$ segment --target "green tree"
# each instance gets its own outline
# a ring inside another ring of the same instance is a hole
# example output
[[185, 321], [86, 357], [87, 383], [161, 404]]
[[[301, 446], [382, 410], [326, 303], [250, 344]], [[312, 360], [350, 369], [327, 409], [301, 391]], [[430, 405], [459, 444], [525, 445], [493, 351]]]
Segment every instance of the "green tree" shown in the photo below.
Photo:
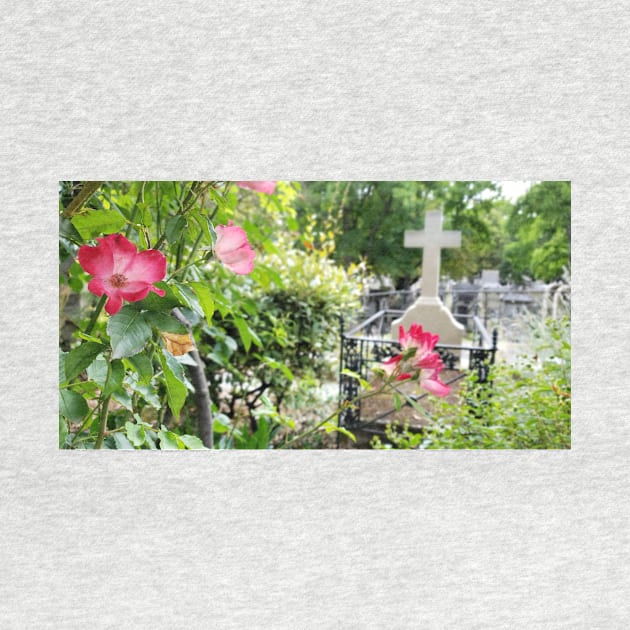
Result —
[[319, 247], [322, 241], [334, 240], [332, 256], [344, 265], [364, 259], [374, 273], [391, 276], [399, 289], [408, 286], [419, 276], [421, 256], [417, 250], [403, 248], [404, 230], [414, 228], [421, 229], [425, 211], [443, 209], [445, 217], [445, 228], [462, 230], [462, 249], [446, 250], [443, 256], [443, 272], [454, 277], [477, 274], [484, 267], [497, 266], [501, 259], [501, 245], [503, 241], [503, 219], [506, 209], [505, 204], [490, 193], [496, 191], [496, 187], [491, 181], [410, 181], [406, 182], [304, 182], [300, 196], [295, 203], [306, 247]]
[[567, 181], [546, 181], [535, 185], [522, 197], [516, 203], [507, 223], [507, 228], [511, 239], [505, 248], [505, 257], [501, 268], [503, 276], [519, 282], [526, 276], [548, 282], [560, 279], [563, 275], [565, 268], [570, 269], [571, 209], [571, 184]]

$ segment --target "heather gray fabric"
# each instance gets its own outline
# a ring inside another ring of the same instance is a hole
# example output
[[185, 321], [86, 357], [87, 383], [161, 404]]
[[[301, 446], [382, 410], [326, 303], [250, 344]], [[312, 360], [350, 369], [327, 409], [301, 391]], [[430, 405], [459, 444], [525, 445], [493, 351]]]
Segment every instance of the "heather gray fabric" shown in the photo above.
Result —
[[[0, 158], [4, 223], [2, 233], [1, 385], [0, 628], [316, 628], [481, 628], [608, 629], [628, 626], [628, 379], [623, 357], [628, 355], [628, 48], [629, 16], [625, 2], [410, 2], [195, 2], [186, 3], [26, 2], [5, 8], [1, 29]], [[573, 183], [573, 292], [574, 392], [573, 449], [568, 452], [235, 452], [191, 453], [58, 452], [57, 447], [57, 181], [61, 179], [571, 179]]]

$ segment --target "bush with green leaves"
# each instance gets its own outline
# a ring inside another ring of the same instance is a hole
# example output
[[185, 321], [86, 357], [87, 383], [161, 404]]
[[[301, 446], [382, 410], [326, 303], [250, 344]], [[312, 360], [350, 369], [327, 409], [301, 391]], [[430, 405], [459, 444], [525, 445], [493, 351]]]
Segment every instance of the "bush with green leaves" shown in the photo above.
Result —
[[493, 366], [490, 373], [491, 385], [479, 385], [474, 374], [467, 378], [460, 393], [460, 404], [436, 400], [432, 424], [421, 432], [411, 432], [407, 426], [388, 426], [385, 442], [376, 437], [371, 444], [375, 448], [468, 449], [566, 449], [571, 447], [571, 362], [570, 323], [567, 317], [560, 320], [548, 320], [535, 328], [534, 335], [539, 339], [535, 354], [525, 357], [516, 365], [497, 364]]
[[[325, 377], [336, 378], [330, 367], [335, 364], [338, 350], [340, 318], [359, 310], [362, 287], [362, 266], [353, 266], [345, 270], [326, 258], [321, 252], [299, 250], [280, 244], [257, 260], [257, 272], [250, 277], [225, 278], [221, 289], [226, 300], [246, 311], [247, 327], [256, 334], [249, 339], [238, 328], [239, 322], [216, 311], [212, 326], [205, 327], [201, 338], [200, 349], [207, 362], [213, 398], [221, 401], [228, 416], [235, 417], [240, 410], [248, 419], [252, 432], [258, 431], [257, 411], [266, 395], [280, 408], [288, 393], [297, 385], [296, 380], [310, 379], [314, 388]], [[258, 274], [267, 273], [262, 281]]]
[[[61, 448], [255, 448], [266, 448], [295, 430], [295, 423], [278, 409], [294, 379], [307, 374], [323, 375], [328, 352], [336, 347], [339, 315], [358, 306], [359, 285], [352, 270], [346, 273], [327, 260], [324, 253], [293, 250], [288, 235], [297, 225], [290, 203], [300, 186], [287, 182], [265, 182], [265, 192], [254, 182], [205, 182], [60, 182], [60, 228], [60, 391], [59, 444]], [[248, 235], [257, 251], [255, 268], [241, 261], [254, 256]], [[238, 423], [239, 406], [246, 410], [250, 422]]]
[[[249, 325], [246, 299], [231, 301], [222, 294], [222, 282], [237, 275], [228, 267], [229, 259], [219, 257], [215, 227], [239, 218], [239, 202], [255, 203], [257, 193], [237, 188], [232, 182], [60, 182], [60, 228], [60, 403], [59, 444], [61, 448], [196, 448], [213, 445], [211, 400], [207, 400], [207, 385], [198, 380], [203, 373], [193, 340], [203, 326], [213, 326], [215, 310], [234, 327], [246, 345], [258, 338]], [[110, 303], [120, 281], [129, 287], [129, 279], [116, 273], [101, 280], [76, 259], [83, 250], [96, 266], [102, 264], [114, 242], [119, 249], [113, 252], [113, 260], [125, 249], [144, 261], [154, 260], [166, 265], [166, 276], [152, 285], [156, 293], [128, 292], [128, 304]], [[170, 349], [169, 343], [184, 339], [194, 351], [190, 354]], [[230, 430], [220, 419], [215, 424], [215, 435]], [[264, 283], [270, 281], [263, 269], [257, 270], [257, 281]], [[206, 389], [206, 401], [199, 398]]]

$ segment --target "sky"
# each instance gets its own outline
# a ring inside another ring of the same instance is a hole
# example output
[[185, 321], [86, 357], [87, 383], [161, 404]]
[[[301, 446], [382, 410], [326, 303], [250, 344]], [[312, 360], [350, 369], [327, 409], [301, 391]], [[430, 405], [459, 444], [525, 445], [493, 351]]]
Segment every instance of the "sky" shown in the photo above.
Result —
[[497, 183], [499, 183], [504, 197], [513, 202], [525, 193], [531, 186], [535, 182], [531, 181], [502, 181]]

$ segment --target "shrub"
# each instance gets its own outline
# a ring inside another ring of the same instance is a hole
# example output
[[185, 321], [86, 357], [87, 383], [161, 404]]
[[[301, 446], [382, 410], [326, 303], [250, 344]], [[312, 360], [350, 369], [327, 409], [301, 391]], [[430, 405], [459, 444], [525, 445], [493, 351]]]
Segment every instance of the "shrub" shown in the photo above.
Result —
[[317, 383], [329, 375], [338, 350], [340, 317], [359, 310], [362, 287], [362, 267], [353, 266], [345, 270], [326, 258], [321, 252], [274, 248], [275, 252], [259, 257], [257, 267], [260, 272], [252, 274], [253, 278], [227, 277], [223, 289], [227, 301], [242, 305], [247, 314], [247, 327], [255, 336], [248, 345], [233, 317], [223, 317], [220, 312], [215, 313], [212, 327], [206, 327], [201, 346], [206, 357], [213, 398], [222, 401], [224, 410], [231, 417], [238, 415], [239, 409], [248, 417], [252, 431], [257, 431], [259, 423], [255, 411], [260, 406], [264, 396], [270, 396], [278, 407], [288, 394], [294, 380], [308, 378]]
[[567, 317], [558, 321], [548, 320], [534, 331], [539, 340], [535, 353], [514, 366], [499, 364], [492, 367], [490, 375], [491, 387], [477, 385], [474, 374], [470, 376], [462, 389], [461, 402], [457, 404], [437, 401], [433, 424], [420, 434], [410, 432], [407, 427], [389, 426], [386, 435], [391, 444], [384, 444], [376, 437], [372, 445], [377, 448], [468, 449], [565, 449], [571, 446], [571, 386], [570, 323]]

